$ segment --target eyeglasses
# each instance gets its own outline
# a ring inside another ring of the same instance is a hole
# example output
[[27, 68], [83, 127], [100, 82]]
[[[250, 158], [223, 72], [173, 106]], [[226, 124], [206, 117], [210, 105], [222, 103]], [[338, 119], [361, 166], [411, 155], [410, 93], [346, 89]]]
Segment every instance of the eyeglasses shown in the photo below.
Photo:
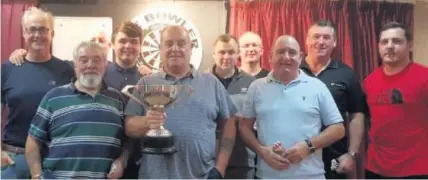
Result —
[[47, 34], [50, 29], [45, 27], [28, 27], [30, 28], [25, 28], [25, 31], [30, 34], [36, 34], [38, 32], [42, 35], [43, 35]]

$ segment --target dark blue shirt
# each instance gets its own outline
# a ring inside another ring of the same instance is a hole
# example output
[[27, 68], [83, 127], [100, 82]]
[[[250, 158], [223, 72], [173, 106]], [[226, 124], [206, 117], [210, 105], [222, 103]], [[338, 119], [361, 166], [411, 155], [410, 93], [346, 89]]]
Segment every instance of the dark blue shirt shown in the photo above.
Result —
[[132, 68], [126, 69], [123, 68], [119, 66], [115, 63], [109, 63], [105, 73], [105, 77], [104, 80], [108, 87], [111, 87], [120, 91], [127, 85], [136, 85], [140, 79], [142, 77], [141, 76], [136, 66]]
[[64, 85], [69, 83], [74, 74], [73, 68], [66, 62], [58, 59], [56, 57], [52, 57], [52, 59], [46, 62], [39, 62], [37, 63], [26, 60], [21, 66], [15, 66], [8, 60], [2, 64], [1, 71], [1, 98], [2, 106], [7, 104], [8, 110], [8, 118], [4, 129], [3, 142], [10, 145], [21, 147], [25, 147], [25, 143], [31, 121], [36, 112], [38, 106], [41, 100], [47, 92], [56, 87]]

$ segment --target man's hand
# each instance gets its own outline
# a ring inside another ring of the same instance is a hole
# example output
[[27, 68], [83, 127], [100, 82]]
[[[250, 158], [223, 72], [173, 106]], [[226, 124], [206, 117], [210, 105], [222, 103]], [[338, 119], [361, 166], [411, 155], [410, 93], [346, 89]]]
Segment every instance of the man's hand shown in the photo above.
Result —
[[289, 160], [291, 163], [295, 164], [299, 163], [304, 159], [310, 154], [308, 146], [306, 143], [307, 142], [298, 142], [288, 150], [286, 155], [285, 158]]
[[276, 152], [280, 152], [279, 151], [275, 152], [274, 149], [273, 145], [271, 146], [266, 146], [262, 147], [261, 156], [271, 168], [278, 170], [283, 170], [288, 169], [290, 163], [291, 162]]
[[18, 49], [14, 51], [13, 51], [10, 56], [9, 59], [12, 64], [19, 66], [23, 64], [24, 62], [25, 57], [27, 53], [28, 52], [24, 49]]
[[118, 179], [122, 177], [124, 172], [125, 166], [125, 162], [120, 158], [118, 158], [112, 163], [110, 171], [107, 177], [107, 178], [112, 179]]
[[345, 153], [347, 154], [344, 154], [338, 158], [339, 162], [339, 166], [336, 170], [336, 172], [341, 173], [347, 173], [352, 172], [352, 171], [355, 167], [355, 161], [353, 157], [349, 154]]
[[6, 165], [14, 164], [14, 162], [11, 157], [6, 153], [8, 152], [2, 151], [1, 152], [1, 167], [8, 166]]
[[138, 70], [142, 76], [144, 76], [152, 74], [152, 69], [150, 68], [146, 65], [141, 65], [138, 69]]
[[146, 119], [146, 124], [149, 129], [158, 129], [163, 125], [165, 121], [166, 115], [164, 112], [165, 111], [158, 111], [150, 110], [147, 112]]

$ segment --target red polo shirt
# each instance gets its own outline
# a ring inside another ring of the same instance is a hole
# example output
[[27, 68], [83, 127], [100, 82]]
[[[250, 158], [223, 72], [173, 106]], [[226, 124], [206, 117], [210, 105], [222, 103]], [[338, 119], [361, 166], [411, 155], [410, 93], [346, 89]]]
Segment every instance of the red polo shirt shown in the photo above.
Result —
[[428, 175], [428, 68], [415, 63], [410, 63], [404, 70], [397, 74], [389, 76], [384, 73], [382, 68], [377, 69], [365, 79], [364, 86], [371, 116], [371, 127], [369, 131], [369, 142], [366, 166], [367, 169], [373, 172], [384, 176], [397, 177], [416, 175]]

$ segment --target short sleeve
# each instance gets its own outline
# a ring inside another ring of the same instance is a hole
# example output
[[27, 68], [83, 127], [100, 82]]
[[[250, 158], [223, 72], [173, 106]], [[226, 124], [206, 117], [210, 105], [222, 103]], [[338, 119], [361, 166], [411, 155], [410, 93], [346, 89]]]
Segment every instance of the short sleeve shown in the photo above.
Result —
[[145, 83], [144, 79], [141, 79], [137, 84], [135, 88], [132, 89], [130, 93], [132, 93], [132, 97], [129, 97], [128, 103], [127, 104], [125, 108], [124, 115], [137, 116], [144, 116], [146, 112], [144, 105], [142, 103], [144, 92], [143, 85], [144, 87]]
[[318, 85], [320, 86], [319, 91], [319, 98], [320, 112], [323, 125], [328, 126], [334, 124], [343, 122], [343, 119], [333, 98], [330, 92], [326, 86], [326, 85], [322, 83], [322, 84]]
[[47, 93], [43, 98], [40, 103], [35, 115], [32, 120], [29, 131], [29, 135], [30, 135], [36, 139], [40, 143], [48, 143], [50, 140], [49, 133], [48, 135], [51, 119], [52, 121], [52, 116], [53, 114], [52, 109], [49, 102], [49, 94], [51, 93]]
[[366, 113], [367, 108], [366, 107], [365, 96], [362, 89], [361, 85], [355, 73], [353, 74], [351, 81], [349, 89], [348, 87], [347, 96], [347, 100], [348, 98], [347, 105], [347, 111], [350, 113], [354, 113], [361, 112]]
[[242, 117], [251, 119], [256, 117], [255, 106], [255, 99], [257, 96], [257, 87], [255, 83], [253, 82], [249, 87], [244, 99], [242, 107]]

